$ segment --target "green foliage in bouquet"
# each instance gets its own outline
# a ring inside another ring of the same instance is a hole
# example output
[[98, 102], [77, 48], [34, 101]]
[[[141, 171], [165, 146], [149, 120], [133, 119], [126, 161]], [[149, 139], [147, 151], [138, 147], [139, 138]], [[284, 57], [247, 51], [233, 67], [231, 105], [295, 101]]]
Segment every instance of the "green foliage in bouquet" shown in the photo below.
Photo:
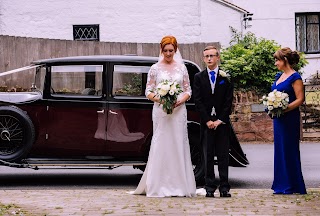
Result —
[[[233, 34], [233, 36], [229, 47], [221, 50], [221, 68], [230, 74], [236, 90], [255, 91], [262, 94], [270, 91], [270, 87], [278, 70], [274, 63], [275, 63], [273, 55], [280, 47], [275, 41], [262, 38], [257, 38], [253, 33], [249, 32], [243, 35], [231, 27]], [[304, 53], [300, 53], [300, 62], [293, 68], [301, 73], [303, 72], [299, 70], [308, 63]]]

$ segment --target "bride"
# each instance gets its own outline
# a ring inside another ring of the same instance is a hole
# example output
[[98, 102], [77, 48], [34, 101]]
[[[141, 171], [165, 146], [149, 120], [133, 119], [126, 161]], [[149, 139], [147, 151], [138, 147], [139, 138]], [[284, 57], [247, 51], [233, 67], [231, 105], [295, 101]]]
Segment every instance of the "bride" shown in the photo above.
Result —
[[[166, 36], [161, 40], [160, 47], [160, 54], [159, 61], [151, 67], [148, 76], [146, 91], [146, 97], [154, 102], [152, 117], [153, 121], [153, 135], [147, 165], [139, 184], [135, 191], [130, 194], [146, 194], [147, 197], [159, 197], [182, 196], [191, 197], [196, 196], [196, 184], [192, 166], [188, 136], [187, 131], [187, 112], [185, 102], [191, 97], [191, 90], [189, 78], [187, 70], [183, 62], [179, 51], [177, 48], [177, 41], [175, 37], [171, 36]], [[165, 80], [178, 82], [182, 88], [183, 92], [179, 94], [173, 110], [172, 114], [168, 114], [163, 110], [159, 97], [156, 93], [157, 84]]]

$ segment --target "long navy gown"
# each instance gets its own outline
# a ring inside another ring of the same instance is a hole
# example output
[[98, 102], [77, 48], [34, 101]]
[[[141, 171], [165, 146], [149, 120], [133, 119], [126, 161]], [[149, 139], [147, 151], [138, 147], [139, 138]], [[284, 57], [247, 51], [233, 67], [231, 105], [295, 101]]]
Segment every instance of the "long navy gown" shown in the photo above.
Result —
[[[302, 173], [299, 147], [300, 139], [300, 115], [299, 108], [294, 109], [294, 110], [287, 112], [279, 118], [274, 118], [273, 122], [274, 130], [274, 179], [272, 187], [275, 194], [294, 194], [292, 193], [306, 194], [306, 189]], [[278, 80], [282, 73], [278, 73], [272, 86], [272, 90], [277, 89], [278, 91], [285, 92], [289, 95], [289, 104], [296, 99], [296, 97], [292, 85], [295, 80], [302, 79], [299, 73], [295, 72], [284, 81], [276, 85], [276, 81]]]

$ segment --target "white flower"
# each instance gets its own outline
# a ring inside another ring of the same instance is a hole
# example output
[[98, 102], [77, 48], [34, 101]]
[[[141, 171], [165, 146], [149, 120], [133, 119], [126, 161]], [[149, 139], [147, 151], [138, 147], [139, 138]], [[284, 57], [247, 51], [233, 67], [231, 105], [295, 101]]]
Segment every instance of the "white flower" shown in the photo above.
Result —
[[271, 110], [269, 111], [273, 110], [273, 106], [268, 106], [268, 110]]
[[275, 117], [279, 117], [285, 112], [283, 112], [288, 106], [289, 100], [289, 96], [287, 93], [281, 92], [275, 89], [276, 90], [274, 90], [267, 95], [269, 96], [263, 96], [261, 100], [262, 102], [266, 107], [268, 111], [268, 114], [272, 117], [277, 116]]
[[174, 108], [174, 104], [176, 101], [178, 96], [182, 91], [182, 90], [178, 83], [174, 81], [174, 82], [166, 80], [164, 80], [157, 85], [157, 90], [156, 95], [160, 96], [160, 100], [159, 107], [161, 103], [162, 105], [163, 111], [164, 111], [168, 114], [172, 114]]
[[228, 74], [222, 70], [219, 70], [219, 72], [220, 76], [224, 77], [228, 77]]
[[274, 101], [273, 107], [276, 108], [278, 108], [280, 103], [278, 101]]
[[175, 93], [175, 91], [171, 90], [169, 92], [170, 95], [174, 95]]
[[169, 91], [170, 89], [170, 85], [168, 84], [163, 84], [161, 87], [162, 90]]
[[268, 97], [268, 101], [272, 101], [272, 102], [276, 100], [275, 95], [273, 94], [270, 95], [269, 93]]
[[177, 89], [176, 85], [172, 84], [170, 88], [170, 91], [172, 91], [176, 92], [177, 90]]
[[277, 98], [281, 98], [282, 94], [282, 92], [277, 91], [275, 92], [274, 93]]
[[164, 96], [169, 92], [163, 89], [160, 89], [158, 92], [158, 93], [160, 96]]
[[156, 88], [159, 89], [161, 89], [163, 84], [164, 83], [159, 83]]

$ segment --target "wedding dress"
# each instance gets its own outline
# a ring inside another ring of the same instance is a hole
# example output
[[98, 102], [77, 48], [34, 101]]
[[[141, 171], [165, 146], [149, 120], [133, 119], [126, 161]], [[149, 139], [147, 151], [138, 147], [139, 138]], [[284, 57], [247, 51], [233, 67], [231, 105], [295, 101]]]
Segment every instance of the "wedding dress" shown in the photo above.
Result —
[[[162, 110], [162, 106], [158, 103], [154, 103], [152, 115], [153, 123], [153, 135], [147, 165], [139, 184], [135, 191], [130, 194], [146, 194], [147, 197], [159, 197], [182, 196], [191, 197], [196, 196], [196, 186], [191, 159], [189, 143], [187, 131], [187, 112], [185, 104], [174, 109], [172, 114], [168, 114]], [[151, 92], [155, 92], [156, 87], [158, 83], [165, 80], [178, 82], [184, 91], [178, 96], [178, 100], [185, 94], [191, 95], [191, 90], [189, 78], [187, 70], [184, 64], [174, 63], [168, 65], [158, 62], [152, 66], [149, 72], [146, 90], [146, 96]]]

